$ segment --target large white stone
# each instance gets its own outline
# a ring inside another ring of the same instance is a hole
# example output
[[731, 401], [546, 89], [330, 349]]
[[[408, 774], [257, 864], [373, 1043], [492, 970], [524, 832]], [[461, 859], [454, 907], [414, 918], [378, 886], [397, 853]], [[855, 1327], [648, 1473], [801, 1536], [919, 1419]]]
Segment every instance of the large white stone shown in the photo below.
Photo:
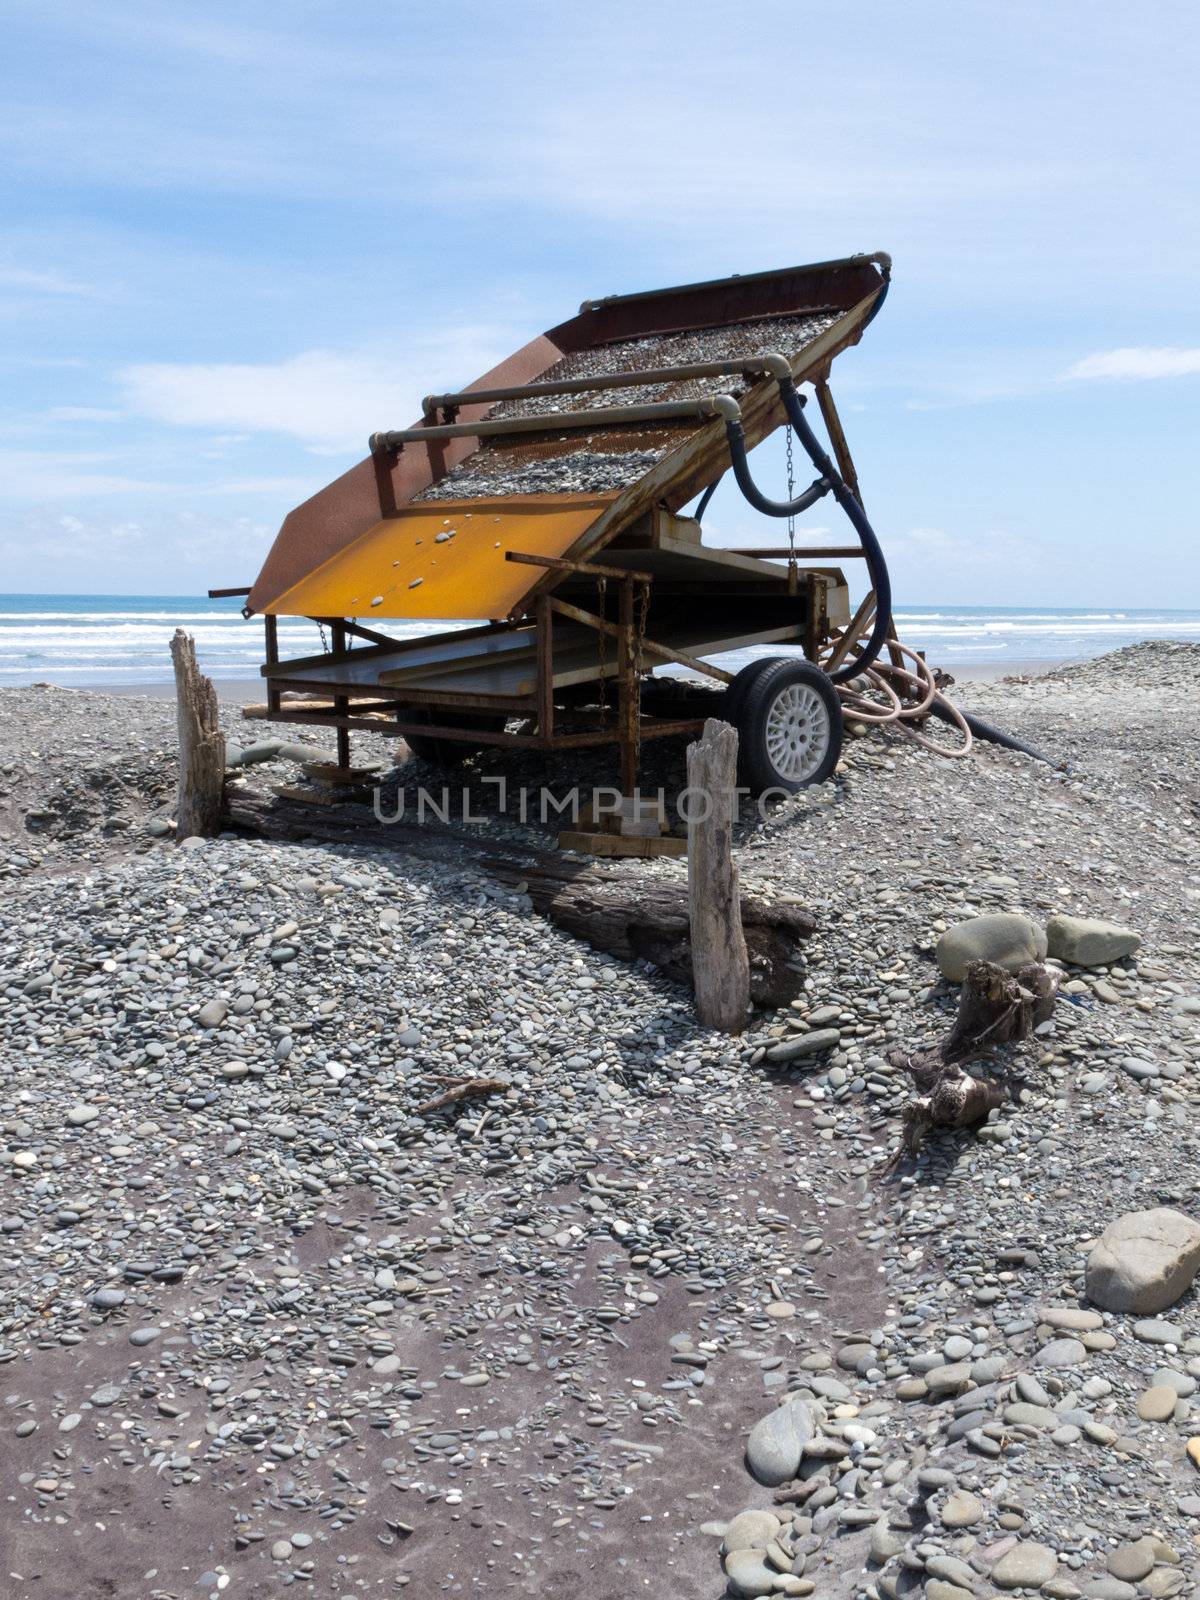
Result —
[[967, 965], [973, 960], [987, 960], [1014, 974], [1024, 965], [1043, 960], [1047, 952], [1046, 936], [1040, 928], [1026, 917], [1013, 913], [996, 913], [973, 918], [949, 928], [939, 939], [936, 954], [939, 969], [945, 978], [954, 983], [963, 982]]
[[1049, 955], [1058, 960], [1081, 966], [1108, 965], [1136, 952], [1142, 942], [1140, 936], [1133, 930], [1104, 920], [1063, 915], [1051, 917], [1046, 928]]
[[1086, 1291], [1091, 1302], [1111, 1311], [1154, 1314], [1172, 1305], [1187, 1291], [1200, 1268], [1200, 1224], [1178, 1211], [1163, 1207], [1125, 1214], [1109, 1225], [1093, 1247], [1086, 1266]]
[[792, 1481], [797, 1476], [804, 1448], [815, 1432], [812, 1416], [806, 1403], [797, 1396], [764, 1417], [752, 1428], [747, 1442], [746, 1457], [749, 1470], [758, 1482], [770, 1488]]

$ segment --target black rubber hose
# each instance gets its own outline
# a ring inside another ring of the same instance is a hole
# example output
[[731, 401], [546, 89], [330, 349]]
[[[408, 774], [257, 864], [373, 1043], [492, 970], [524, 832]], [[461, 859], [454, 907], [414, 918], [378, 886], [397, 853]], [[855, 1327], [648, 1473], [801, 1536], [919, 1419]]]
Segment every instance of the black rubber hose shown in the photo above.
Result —
[[701, 522], [704, 514], [724, 475], [723, 474], [706, 488], [702, 495], [693, 515], [697, 523]]
[[756, 509], [768, 516], [783, 518], [801, 514], [829, 492], [832, 486], [829, 482], [819, 479], [797, 497], [788, 501], [777, 501], [764, 495], [755, 484], [750, 470], [744, 432], [741, 421], [726, 418], [726, 431], [734, 476], [745, 499]]
[[[959, 712], [975, 738], [1024, 754], [1057, 770], [1069, 770], [1065, 763], [1055, 761], [1043, 753], [957, 706]], [[946, 723], [953, 725], [952, 715], [934, 700], [929, 709], [931, 715]]]

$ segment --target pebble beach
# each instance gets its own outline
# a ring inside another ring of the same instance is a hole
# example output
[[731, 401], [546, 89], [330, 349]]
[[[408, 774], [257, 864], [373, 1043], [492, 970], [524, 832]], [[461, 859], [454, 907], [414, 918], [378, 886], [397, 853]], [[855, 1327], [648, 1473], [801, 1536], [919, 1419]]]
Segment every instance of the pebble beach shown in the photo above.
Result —
[[[0, 1482], [6, 1508], [0, 1589], [6, 1597], [383, 1596], [797, 1596], [947, 1600], [1001, 1593], [1124, 1600], [1195, 1593], [1200, 1579], [1200, 1304], [1184, 1266], [1160, 1310], [1112, 1309], [1089, 1294], [1098, 1239], [1129, 1214], [1168, 1210], [1200, 1224], [1200, 645], [1154, 640], [1079, 664], [951, 688], [951, 697], [1051, 759], [980, 744], [965, 761], [941, 760], [886, 730], [848, 739], [834, 780], [738, 827], [742, 888], [812, 911], [801, 998], [730, 1038], [700, 1029], [684, 989], [569, 938], [464, 852], [460, 867], [365, 845], [173, 839], [175, 709], [169, 698], [77, 688], [0, 688]], [[946, 931], [991, 914], [1099, 919], [1137, 935], [1130, 952], [1086, 966], [1049, 955], [1061, 985], [1052, 1018], [1021, 1051], [1012, 1096], [979, 1129], [932, 1134], [915, 1160], [894, 1161], [910, 1081], [904, 1059], [947, 1032], [958, 1000], [936, 957]], [[514, 755], [489, 754], [464, 770], [479, 837], [548, 847], [555, 828], [496, 814], [494, 775], [533, 776]], [[356, 734], [355, 756], [393, 766], [392, 791], [433, 780], [396, 742]], [[285, 755], [231, 772], [236, 783], [288, 783], [296, 767]], [[503, 1088], [437, 1107], [446, 1080], [469, 1073]], [[262, 737], [231, 698], [223, 707], [231, 746]], [[686, 879], [684, 861], [623, 863], [630, 876]], [[321, 755], [325, 737], [275, 724], [270, 732]], [[682, 751], [655, 753], [666, 788], [680, 783]], [[613, 781], [601, 757], [583, 778]]]

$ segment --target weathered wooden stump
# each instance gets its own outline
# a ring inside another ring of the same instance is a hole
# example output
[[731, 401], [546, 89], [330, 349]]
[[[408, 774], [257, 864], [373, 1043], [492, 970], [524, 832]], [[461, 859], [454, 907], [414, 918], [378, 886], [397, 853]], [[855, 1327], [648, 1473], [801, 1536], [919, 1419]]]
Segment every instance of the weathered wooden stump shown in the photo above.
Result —
[[218, 727], [218, 700], [213, 682], [200, 672], [196, 661], [194, 638], [178, 628], [171, 642], [177, 696], [178, 772], [176, 815], [177, 841], [192, 836], [213, 837], [221, 830], [226, 752], [224, 736]]
[[742, 923], [737, 869], [732, 858], [738, 736], [732, 725], [708, 718], [700, 740], [688, 746], [687, 769], [689, 796], [688, 861], [692, 968], [697, 1015], [704, 1026], [737, 1034], [745, 1028], [750, 999], [750, 966]]

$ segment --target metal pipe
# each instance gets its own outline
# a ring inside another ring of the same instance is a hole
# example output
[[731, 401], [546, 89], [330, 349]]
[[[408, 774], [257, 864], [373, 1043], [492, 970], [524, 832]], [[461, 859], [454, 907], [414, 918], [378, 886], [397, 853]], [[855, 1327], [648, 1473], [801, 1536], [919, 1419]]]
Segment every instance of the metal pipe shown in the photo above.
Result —
[[371, 433], [368, 449], [374, 454], [402, 450], [405, 444], [426, 442], [463, 437], [486, 437], [603, 427], [615, 424], [680, 420], [706, 420], [716, 414], [714, 400], [706, 399], [650, 403], [640, 405], [607, 407], [541, 416], [481, 421], [464, 424], [444, 424]]
[[422, 411], [429, 416], [438, 410], [476, 404], [491, 404], [504, 401], [577, 394], [607, 389], [671, 383], [690, 379], [740, 374], [757, 375], [768, 369], [763, 357], [721, 359], [668, 367], [625, 371], [576, 379], [538, 382], [500, 388], [459, 391], [424, 396]]

